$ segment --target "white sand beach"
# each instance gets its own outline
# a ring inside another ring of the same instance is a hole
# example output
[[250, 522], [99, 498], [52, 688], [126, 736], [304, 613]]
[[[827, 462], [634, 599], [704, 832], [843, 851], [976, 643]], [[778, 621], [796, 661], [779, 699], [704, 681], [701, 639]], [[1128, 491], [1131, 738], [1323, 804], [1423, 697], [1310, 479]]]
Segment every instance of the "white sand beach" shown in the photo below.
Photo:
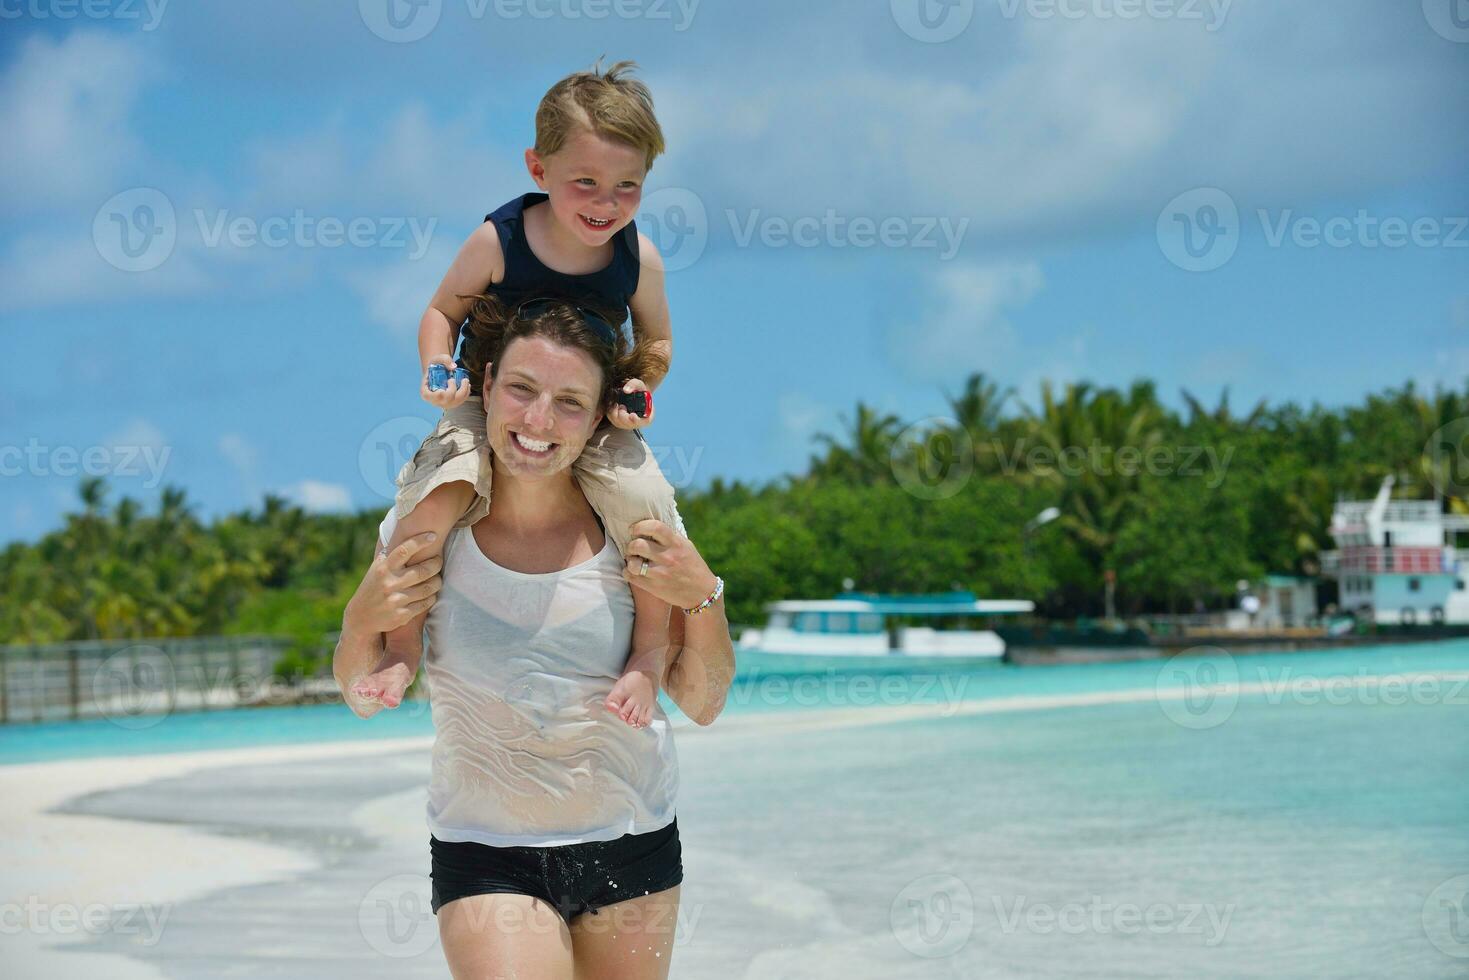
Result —
[[[1469, 868], [1469, 848], [1457, 826], [1466, 790], [1438, 785], [1462, 762], [1463, 707], [1268, 702], [1270, 690], [1235, 684], [1214, 692], [1233, 706], [1227, 723], [1199, 732], [1168, 718], [1173, 692], [1148, 689], [1007, 697], [990, 701], [728, 715], [710, 728], [676, 727], [681, 779], [679, 818], [686, 874], [672, 976], [716, 980], [1093, 976], [1329, 975], [1363, 969], [1377, 976], [1449, 977], [1462, 964], [1425, 939], [1423, 917], [1427, 895]], [[0, 828], [5, 838], [6, 977], [446, 977], [430, 910], [425, 802], [430, 737], [0, 766]], [[1174, 928], [1141, 932], [1096, 918], [1098, 906], [1172, 911]], [[1365, 774], [1351, 756], [1383, 751], [1404, 729], [1416, 732], [1410, 764], [1379, 758], [1385, 770]], [[1058, 931], [1031, 910], [1071, 911], [1090, 911], [1086, 929]], [[1379, 809], [1412, 792], [1425, 798], [1408, 825]], [[1346, 755], [1330, 765], [1296, 732], [1307, 731]], [[1381, 677], [1348, 679], [1344, 689], [1380, 688]], [[1410, 678], [1462, 678], [1459, 670]]]

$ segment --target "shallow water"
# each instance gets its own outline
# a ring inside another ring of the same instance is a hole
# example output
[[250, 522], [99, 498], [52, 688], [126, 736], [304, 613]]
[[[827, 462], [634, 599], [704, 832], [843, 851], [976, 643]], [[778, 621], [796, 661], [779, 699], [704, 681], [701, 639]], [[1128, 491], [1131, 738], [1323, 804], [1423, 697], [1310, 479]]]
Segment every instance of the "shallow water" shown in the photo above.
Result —
[[[953, 716], [903, 720], [877, 706], [828, 730], [801, 724], [819, 717], [765, 691], [731, 707], [728, 727], [679, 731], [679, 816], [686, 870], [673, 976], [697, 978], [1218, 977], [1469, 976], [1469, 684], [1420, 679], [1417, 687], [1363, 683], [1382, 673], [1469, 672], [1469, 643], [1363, 651], [1064, 668], [995, 668]], [[384, 758], [233, 768], [84, 798], [69, 809], [149, 820], [178, 820], [310, 851], [321, 868], [294, 880], [226, 890], [177, 908], [158, 946], [132, 950], [115, 938], [95, 944], [153, 963], [169, 976], [445, 976], [427, 905], [426, 752], [397, 752]], [[1053, 706], [1098, 692], [1131, 691], [1137, 700], [1082, 706]], [[1278, 683], [1262, 693], [1233, 694], [1227, 683], [1257, 684], [1262, 677]], [[1332, 687], [1278, 684], [1321, 677], [1352, 681]], [[1195, 700], [1154, 700], [1181, 687]]]

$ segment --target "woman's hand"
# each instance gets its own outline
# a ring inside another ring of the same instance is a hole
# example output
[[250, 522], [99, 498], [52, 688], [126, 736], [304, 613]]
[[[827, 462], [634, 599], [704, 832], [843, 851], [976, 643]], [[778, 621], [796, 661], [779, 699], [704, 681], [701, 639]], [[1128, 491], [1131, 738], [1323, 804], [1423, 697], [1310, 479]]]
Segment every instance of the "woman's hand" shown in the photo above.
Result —
[[678, 534], [662, 521], [650, 519], [638, 522], [631, 527], [633, 537], [624, 560], [624, 576], [631, 585], [646, 590], [665, 602], [683, 609], [697, 607], [711, 594], [716, 585], [715, 577], [690, 540]]
[[377, 555], [344, 612], [344, 629], [373, 635], [388, 633], [411, 622], [416, 616], [432, 607], [442, 586], [442, 557], [436, 556], [414, 563], [414, 556], [434, 540], [433, 532], [426, 532], [404, 540], [390, 553]]

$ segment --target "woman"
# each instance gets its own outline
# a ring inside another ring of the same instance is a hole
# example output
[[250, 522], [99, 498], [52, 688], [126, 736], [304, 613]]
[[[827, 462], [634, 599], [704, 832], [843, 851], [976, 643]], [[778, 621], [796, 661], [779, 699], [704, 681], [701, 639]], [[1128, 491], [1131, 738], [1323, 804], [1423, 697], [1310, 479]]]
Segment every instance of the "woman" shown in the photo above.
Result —
[[[513, 976], [551, 980], [651, 980], [668, 977], [682, 874], [674, 804], [678, 768], [666, 715], [659, 708], [648, 728], [629, 728], [604, 703], [628, 656], [633, 614], [631, 587], [644, 588], [676, 607], [658, 672], [673, 701], [696, 722], [707, 726], [721, 711], [735, 664], [718, 582], [688, 540], [657, 520], [640, 522], [625, 560], [612, 545], [570, 471], [636, 360], [619, 334], [566, 303], [538, 304], [534, 315], [518, 316], [486, 297], [476, 304], [470, 369], [481, 374], [495, 489], [488, 514], [473, 526], [451, 531], [442, 552], [442, 590], [428, 617], [427, 669], [436, 734], [428, 804], [434, 907], [449, 968], [455, 977]], [[344, 697], [359, 716], [369, 718], [383, 705], [360, 699], [351, 689], [382, 660], [382, 635], [432, 603], [438, 565], [405, 571], [415, 541], [376, 559], [347, 610], [333, 668]], [[520, 437], [551, 448], [534, 452]], [[391, 538], [391, 512], [380, 539]]]

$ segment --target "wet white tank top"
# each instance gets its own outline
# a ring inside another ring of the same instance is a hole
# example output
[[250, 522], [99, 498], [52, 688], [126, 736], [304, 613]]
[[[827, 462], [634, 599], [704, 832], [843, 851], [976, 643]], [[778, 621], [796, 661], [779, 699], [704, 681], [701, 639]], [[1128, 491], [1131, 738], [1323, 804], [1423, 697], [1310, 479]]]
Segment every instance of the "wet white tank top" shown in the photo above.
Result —
[[[602, 704], [622, 672], [630, 651], [634, 609], [620, 554], [609, 537], [594, 558], [560, 571], [533, 575], [503, 568], [485, 557], [468, 528], [451, 530], [445, 542], [442, 591], [427, 618], [425, 666], [434, 731], [427, 817], [432, 835], [440, 840], [502, 846], [552, 846], [604, 840], [661, 829], [673, 821], [678, 775], [672, 730], [660, 704], [647, 728], [632, 729]], [[381, 541], [389, 542], [396, 523], [391, 509], [380, 527]]]

